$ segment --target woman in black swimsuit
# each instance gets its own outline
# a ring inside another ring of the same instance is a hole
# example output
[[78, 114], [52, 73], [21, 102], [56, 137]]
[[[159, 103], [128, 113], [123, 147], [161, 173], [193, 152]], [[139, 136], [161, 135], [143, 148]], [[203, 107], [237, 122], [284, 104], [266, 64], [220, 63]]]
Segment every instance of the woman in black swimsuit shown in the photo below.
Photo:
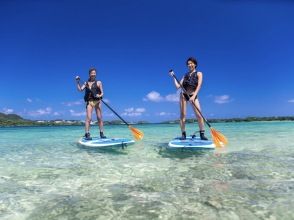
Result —
[[[199, 113], [196, 109], [194, 105], [194, 103], [201, 112], [200, 104], [198, 98], [198, 94], [200, 90], [202, 83], [202, 72], [197, 71], [196, 69], [197, 65], [197, 61], [195, 58], [191, 57], [187, 59], [186, 64], [189, 70], [189, 72], [184, 75], [180, 82], [183, 86], [187, 93], [188, 94], [183, 94], [183, 92], [181, 93], [180, 98], [180, 113], [181, 111], [180, 123], [182, 134], [182, 138], [180, 139], [186, 139], [185, 123], [186, 119], [186, 105], [187, 101], [189, 101], [194, 111], [198, 121], [200, 136], [201, 140], [209, 140], [205, 137], [204, 132], [205, 134], [204, 127], [204, 123], [203, 119]], [[181, 87], [180, 86], [176, 80], [174, 78], [174, 82], [177, 89]], [[171, 77], [173, 73], [171, 72]]]
[[92, 113], [94, 109], [95, 109], [100, 132], [100, 138], [106, 138], [106, 137], [103, 132], [103, 131], [102, 108], [100, 99], [101, 100], [102, 98], [104, 93], [103, 92], [102, 82], [96, 80], [96, 69], [94, 68], [90, 68], [89, 73], [89, 80], [82, 85], [80, 85], [80, 77], [76, 76], [77, 85], [77, 89], [80, 91], [85, 91], [85, 94], [84, 99], [86, 103], [86, 110], [85, 131], [85, 139], [87, 140], [91, 140], [89, 129], [90, 129], [90, 125], [92, 117]]

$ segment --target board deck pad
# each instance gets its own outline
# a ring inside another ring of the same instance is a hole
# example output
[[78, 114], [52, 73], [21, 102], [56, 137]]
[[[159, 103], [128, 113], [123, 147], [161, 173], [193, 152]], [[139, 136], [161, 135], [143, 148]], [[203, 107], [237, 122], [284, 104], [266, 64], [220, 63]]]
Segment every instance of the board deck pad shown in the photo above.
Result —
[[87, 147], [103, 148], [112, 147], [119, 147], [123, 148], [127, 146], [135, 143], [135, 141], [127, 138], [107, 138], [103, 139], [96, 137], [92, 137], [92, 140], [87, 140], [83, 137], [77, 142], [80, 144]]
[[180, 138], [176, 138], [170, 141], [168, 145], [168, 148], [173, 149], [187, 149], [204, 150], [210, 150], [215, 149], [215, 146], [212, 141], [202, 140], [198, 137], [193, 138], [190, 136], [189, 136], [185, 139], [187, 140], [180, 140]]

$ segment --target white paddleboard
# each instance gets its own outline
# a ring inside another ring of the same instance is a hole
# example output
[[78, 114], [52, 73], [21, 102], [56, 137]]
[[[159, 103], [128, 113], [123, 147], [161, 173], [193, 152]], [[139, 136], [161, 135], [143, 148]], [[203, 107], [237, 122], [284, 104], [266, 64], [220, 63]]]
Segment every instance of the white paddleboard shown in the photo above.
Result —
[[187, 140], [180, 140], [180, 138], [176, 138], [169, 142], [168, 147], [170, 149], [183, 149], [200, 150], [211, 150], [215, 149], [215, 146], [212, 141], [207, 140], [202, 140], [198, 137], [193, 138], [190, 136], [189, 136], [185, 139]]
[[107, 138], [103, 139], [96, 137], [92, 137], [92, 140], [87, 140], [83, 137], [77, 142], [80, 144], [87, 147], [100, 148], [116, 147], [120, 148], [119, 147], [123, 148], [127, 146], [135, 143], [135, 141], [130, 139], [124, 138]]

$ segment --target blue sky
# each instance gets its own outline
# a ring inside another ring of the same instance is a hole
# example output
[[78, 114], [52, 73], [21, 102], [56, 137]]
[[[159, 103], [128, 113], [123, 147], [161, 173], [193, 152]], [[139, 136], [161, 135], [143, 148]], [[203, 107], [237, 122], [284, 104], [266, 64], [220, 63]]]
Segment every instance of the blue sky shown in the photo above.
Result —
[[[89, 68], [93, 66], [98, 69], [98, 79], [102, 80], [104, 86], [105, 98], [114, 109], [129, 121], [147, 120], [155, 122], [179, 118], [178, 94], [167, 71], [172, 68], [180, 78], [187, 70], [185, 62], [189, 56], [195, 56], [199, 63], [198, 70], [203, 72], [204, 82], [199, 95], [204, 115], [210, 118], [222, 118], [256, 116], [277, 116], [294, 115], [294, 68], [292, 64], [294, 59], [294, 2], [285, 0], [245, 0], [165, 1], [122, 0], [110, 1], [56, 1], [33, 1], [1, 0], [0, 5], [0, 67], [1, 81], [0, 86], [0, 111], [6, 113], [15, 113], [30, 119], [84, 119], [84, 111], [83, 94], [77, 91], [74, 78], [78, 74], [83, 80], [87, 78]], [[117, 118], [104, 106], [104, 120], [110, 120]], [[188, 117], [192, 117], [192, 111], [189, 107]]]

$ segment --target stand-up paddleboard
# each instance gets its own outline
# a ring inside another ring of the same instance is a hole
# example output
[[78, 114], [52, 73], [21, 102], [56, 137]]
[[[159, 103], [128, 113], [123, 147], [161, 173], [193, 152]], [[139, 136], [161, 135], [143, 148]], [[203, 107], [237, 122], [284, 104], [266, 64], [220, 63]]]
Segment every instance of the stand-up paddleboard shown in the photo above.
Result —
[[191, 138], [193, 137], [189, 136], [185, 139], [187, 140], [180, 140], [180, 138], [176, 138], [169, 142], [168, 147], [168, 149], [182, 149], [199, 150], [211, 150], [215, 149], [215, 146], [212, 141], [201, 140], [199, 137]]
[[83, 137], [77, 142], [80, 144], [87, 147], [100, 148], [112, 148], [110, 147], [124, 148], [127, 146], [135, 143], [135, 141], [130, 139], [124, 138], [107, 138], [103, 139], [96, 137], [92, 137], [92, 140], [87, 140]]

